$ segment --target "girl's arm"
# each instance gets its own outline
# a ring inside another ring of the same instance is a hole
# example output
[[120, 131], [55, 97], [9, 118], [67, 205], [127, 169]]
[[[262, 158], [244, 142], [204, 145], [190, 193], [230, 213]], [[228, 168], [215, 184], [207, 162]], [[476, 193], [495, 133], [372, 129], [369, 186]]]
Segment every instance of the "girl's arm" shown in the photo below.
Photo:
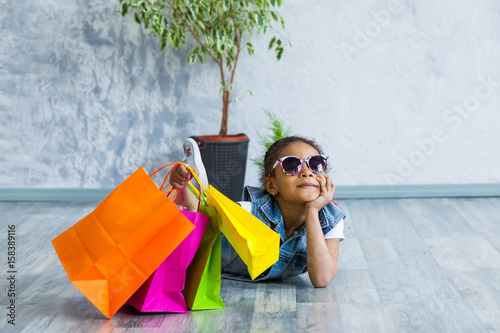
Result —
[[329, 239], [325, 240], [324, 235], [319, 220], [318, 213], [322, 208], [332, 201], [335, 190], [335, 186], [329, 175], [323, 174], [317, 177], [320, 184], [320, 195], [316, 200], [306, 203], [305, 209], [306, 219], [307, 251], [307, 261], [308, 273], [312, 284], [316, 287], [327, 287], [336, 274], [339, 254], [339, 245], [340, 239]]
[[311, 211], [306, 213], [306, 224], [307, 246], [307, 264], [309, 277], [312, 283], [316, 287], [327, 287], [331, 281], [335, 276], [337, 272], [338, 259], [339, 255], [339, 247], [340, 239], [336, 238], [325, 240], [319, 220], [317, 212]]

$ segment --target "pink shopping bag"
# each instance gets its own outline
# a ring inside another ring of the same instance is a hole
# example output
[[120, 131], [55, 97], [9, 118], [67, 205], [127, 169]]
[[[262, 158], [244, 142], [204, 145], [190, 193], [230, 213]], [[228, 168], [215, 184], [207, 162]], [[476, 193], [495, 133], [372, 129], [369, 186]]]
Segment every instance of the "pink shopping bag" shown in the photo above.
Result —
[[184, 288], [185, 282], [186, 270], [193, 258], [198, 248], [208, 223], [209, 217], [203, 214], [180, 210], [196, 227], [167, 258], [138, 290], [133, 295], [127, 302], [142, 312], [177, 312], [186, 313], [187, 309], [185, 299], [181, 292]]

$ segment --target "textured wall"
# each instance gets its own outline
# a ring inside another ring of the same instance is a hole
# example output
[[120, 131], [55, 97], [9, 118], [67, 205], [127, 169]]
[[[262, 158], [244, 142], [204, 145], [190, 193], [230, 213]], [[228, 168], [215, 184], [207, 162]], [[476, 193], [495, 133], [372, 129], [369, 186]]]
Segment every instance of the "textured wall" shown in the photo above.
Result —
[[[297, 133], [315, 138], [332, 158], [334, 177], [338, 185], [467, 183], [500, 183], [500, 115], [497, 107], [500, 101], [500, 4], [494, 0], [466, 1], [321, 0], [309, 1], [284, 1], [283, 12], [288, 27], [281, 34], [293, 43], [279, 63], [266, 49], [268, 37], [256, 39], [256, 55], [241, 58], [236, 89], [240, 102], [231, 106], [230, 133], [244, 132], [251, 137], [250, 158], [260, 154], [256, 131], [265, 134], [267, 123], [262, 107], [272, 111]], [[141, 165], [150, 170], [181, 158], [182, 140], [189, 135], [218, 133], [220, 119], [217, 70], [214, 65], [188, 67], [185, 63], [186, 50], [159, 52], [156, 39], [146, 36], [131, 17], [123, 18], [114, 10], [115, 2], [100, 0], [77, 1], [35, 0], [13, 1], [0, 0], [0, 187], [113, 187]], [[249, 161], [246, 183], [257, 183], [257, 168]], [[248, 96], [247, 89], [252, 89], [254, 97]]]

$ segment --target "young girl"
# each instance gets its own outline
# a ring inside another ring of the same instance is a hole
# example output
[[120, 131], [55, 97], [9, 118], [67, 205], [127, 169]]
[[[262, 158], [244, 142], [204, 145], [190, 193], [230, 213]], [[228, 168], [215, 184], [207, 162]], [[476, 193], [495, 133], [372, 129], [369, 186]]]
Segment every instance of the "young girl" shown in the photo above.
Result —
[[[313, 285], [317, 287], [327, 287], [336, 274], [339, 252], [339, 244], [343, 237], [343, 225], [345, 213], [332, 202], [335, 190], [335, 185], [330, 177], [325, 173], [329, 158], [322, 154], [321, 150], [315, 142], [301, 137], [293, 136], [276, 141], [265, 154], [264, 165], [261, 178], [263, 188], [246, 186], [244, 196], [244, 202], [240, 202], [241, 206], [246, 209], [281, 236], [281, 242], [278, 261], [253, 281], [295, 276], [307, 272]], [[222, 234], [222, 269], [223, 277], [241, 280], [251, 281], [246, 266]], [[182, 188], [187, 179], [188, 171], [181, 166], [173, 170], [169, 181], [171, 186], [178, 189]], [[188, 210], [196, 210], [197, 202], [193, 195], [189, 200], [186, 195], [185, 204]], [[192, 154], [200, 154], [195, 147]]]

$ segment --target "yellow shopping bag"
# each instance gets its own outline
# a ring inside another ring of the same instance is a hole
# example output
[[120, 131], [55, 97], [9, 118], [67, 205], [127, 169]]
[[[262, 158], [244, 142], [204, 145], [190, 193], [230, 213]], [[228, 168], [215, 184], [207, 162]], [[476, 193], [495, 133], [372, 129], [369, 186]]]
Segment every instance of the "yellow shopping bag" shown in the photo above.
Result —
[[213, 186], [209, 186], [205, 191], [209, 205], [213, 205], [221, 216], [219, 228], [247, 266], [251, 278], [254, 279], [279, 260], [280, 236], [253, 215], [214, 188]]

